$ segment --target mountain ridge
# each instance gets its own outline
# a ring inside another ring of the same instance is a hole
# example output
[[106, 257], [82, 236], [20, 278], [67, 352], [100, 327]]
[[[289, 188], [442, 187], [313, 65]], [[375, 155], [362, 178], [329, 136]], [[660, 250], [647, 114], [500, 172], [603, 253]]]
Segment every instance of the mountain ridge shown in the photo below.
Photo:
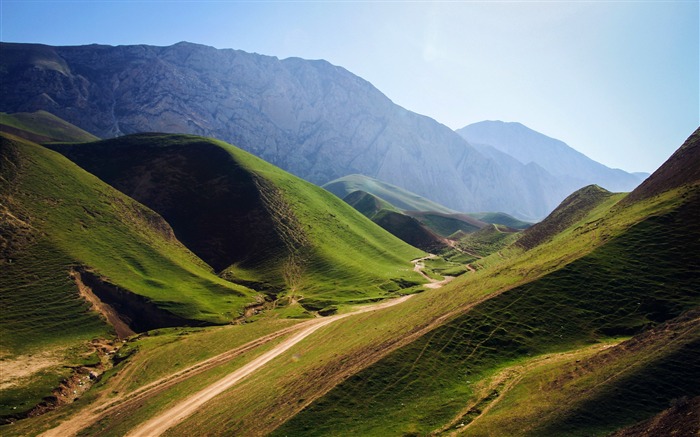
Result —
[[395, 104], [367, 81], [342, 68], [323, 61], [308, 61], [298, 58], [281, 59], [230, 49], [219, 49], [185, 42], [165, 47], [141, 45], [112, 47], [103, 45], [58, 47], [32, 44], [2, 43], [0, 111], [11, 112], [46, 110], [102, 138], [141, 132], [187, 133], [220, 139], [244, 149], [281, 168], [318, 185], [351, 174], [359, 173], [394, 184], [458, 211], [501, 211], [526, 220], [537, 220], [549, 213], [568, 192], [554, 198], [544, 194], [554, 186], [539, 170], [517, 163], [503, 164], [481, 153], [451, 129], [428, 117], [411, 112]]

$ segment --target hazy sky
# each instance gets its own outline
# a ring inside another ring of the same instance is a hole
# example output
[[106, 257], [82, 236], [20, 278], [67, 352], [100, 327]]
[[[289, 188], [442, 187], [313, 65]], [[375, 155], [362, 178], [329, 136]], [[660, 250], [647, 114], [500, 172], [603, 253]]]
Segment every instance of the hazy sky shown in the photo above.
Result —
[[327, 60], [365, 78], [396, 103], [456, 129], [481, 120], [516, 121], [562, 141], [606, 165], [632, 171], [654, 171], [700, 125], [700, 29], [699, 1], [531, 2], [250, 2], [224, 1], [58, 1], [0, 0], [0, 40], [8, 42], [35, 42], [55, 45], [108, 44], [112, 45], [135, 44], [168, 45], [185, 41], [276, 56]]

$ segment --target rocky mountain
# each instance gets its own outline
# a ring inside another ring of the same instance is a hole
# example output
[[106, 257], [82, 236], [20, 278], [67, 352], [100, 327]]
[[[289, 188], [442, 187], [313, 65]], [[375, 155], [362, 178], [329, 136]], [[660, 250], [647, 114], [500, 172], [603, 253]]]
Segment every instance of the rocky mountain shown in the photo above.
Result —
[[168, 47], [140, 45], [115, 47], [99, 45], [60, 47], [31, 44], [3, 43], [0, 47], [0, 112], [30, 112], [45, 110], [99, 137], [106, 138], [141, 132], [191, 133], [220, 139], [238, 146], [294, 174], [319, 185], [349, 174], [363, 174], [404, 188], [458, 211], [502, 211], [523, 219], [538, 220], [550, 212], [569, 192], [552, 192], [559, 183], [539, 166], [515, 161], [504, 163], [478, 151], [450, 129], [434, 120], [399, 107], [368, 82], [344, 69], [321, 60], [284, 59], [182, 42]]
[[460, 135], [481, 152], [495, 159], [498, 151], [508, 155], [523, 164], [535, 164], [545, 170], [555, 178], [557, 186], [567, 194], [587, 185], [596, 184], [613, 192], [627, 192], [632, 190], [650, 175], [646, 173], [628, 173], [619, 169], [612, 169], [591, 159], [559, 140], [544, 135], [516, 122], [482, 121], [457, 130]]

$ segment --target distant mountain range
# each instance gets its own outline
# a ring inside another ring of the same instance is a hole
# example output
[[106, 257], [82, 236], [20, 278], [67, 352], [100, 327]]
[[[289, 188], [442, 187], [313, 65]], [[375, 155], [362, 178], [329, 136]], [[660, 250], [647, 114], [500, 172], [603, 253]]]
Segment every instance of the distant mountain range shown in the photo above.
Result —
[[591, 159], [559, 140], [544, 135], [516, 122], [484, 121], [469, 125], [456, 131], [479, 151], [486, 155], [498, 160], [503, 160], [502, 152], [526, 165], [532, 164], [538, 165], [555, 178], [560, 190], [570, 193], [586, 185], [596, 184], [615, 192], [627, 192], [633, 189], [650, 175], [646, 173], [628, 173], [619, 169], [612, 169]]
[[[98, 45], [59, 47], [31, 44], [2, 43], [0, 63], [0, 112], [48, 111], [99, 137], [106, 138], [141, 132], [191, 133], [221, 139], [238, 146], [294, 174], [319, 185], [350, 174], [363, 174], [404, 188], [459, 212], [501, 211], [526, 220], [540, 220], [574, 189], [574, 183], [564, 184], [542, 164], [526, 163], [502, 153], [471, 145], [452, 130], [434, 120], [399, 107], [364, 79], [325, 61], [310, 61], [297, 58], [281, 59], [229, 49], [223, 50], [185, 42], [166, 47], [140, 45], [115, 47]], [[613, 190], [632, 190], [638, 180], [631, 176], [613, 188], [596, 176], [592, 182]]]

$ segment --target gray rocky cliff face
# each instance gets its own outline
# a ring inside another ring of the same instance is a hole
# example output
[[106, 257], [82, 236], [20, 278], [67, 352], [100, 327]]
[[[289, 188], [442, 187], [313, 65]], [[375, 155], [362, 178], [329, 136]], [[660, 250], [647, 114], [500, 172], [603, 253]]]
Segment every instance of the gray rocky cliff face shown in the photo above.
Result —
[[549, 188], [532, 169], [518, 163], [504, 164], [478, 151], [453, 131], [431, 119], [408, 111], [396, 105], [368, 82], [326, 61], [311, 61], [294, 58], [284, 60], [230, 49], [222, 50], [189, 43], [179, 43], [169, 47], [139, 46], [87, 46], [65, 47], [2, 43], [0, 112], [46, 110], [100, 137], [107, 138], [138, 132], [190, 133], [217, 138], [236, 145], [300, 177], [319, 184], [350, 174], [360, 173], [394, 184], [459, 211], [501, 211], [529, 220], [537, 220], [552, 210], [567, 193], [554, 200], [542, 193]]

